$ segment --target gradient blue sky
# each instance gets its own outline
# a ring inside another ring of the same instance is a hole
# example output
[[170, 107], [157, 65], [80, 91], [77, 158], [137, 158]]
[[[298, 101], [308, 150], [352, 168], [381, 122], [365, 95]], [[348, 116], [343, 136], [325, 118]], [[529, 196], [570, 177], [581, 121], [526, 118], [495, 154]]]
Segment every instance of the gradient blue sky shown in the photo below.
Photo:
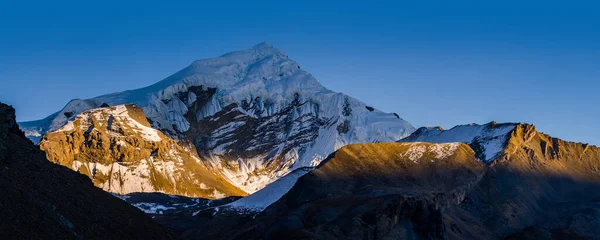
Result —
[[417, 127], [425, 125], [440, 125], [447, 129], [457, 124], [516, 121], [533, 123], [542, 131], [561, 138], [600, 145], [600, 45], [600, 20], [597, 3], [572, 1], [460, 1], [420, 1], [416, 4], [397, 1], [330, 2], [308, 1], [271, 1], [259, 3], [248, 1], [225, 1], [221, 3], [199, 1], [174, 3], [89, 1], [5, 1], [0, 5], [0, 100], [16, 106], [19, 121], [39, 119], [59, 110], [72, 98], [83, 98], [150, 85], [190, 64], [193, 60], [218, 56], [227, 52], [248, 48], [262, 41], [266, 41], [281, 49], [330, 89], [346, 93], [382, 110], [396, 112]]

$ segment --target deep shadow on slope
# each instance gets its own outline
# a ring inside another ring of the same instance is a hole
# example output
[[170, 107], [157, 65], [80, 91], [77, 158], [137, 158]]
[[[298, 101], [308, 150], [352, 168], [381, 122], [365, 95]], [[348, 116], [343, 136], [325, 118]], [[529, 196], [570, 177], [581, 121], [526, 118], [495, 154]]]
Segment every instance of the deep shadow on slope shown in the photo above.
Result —
[[[381, 143], [350, 145], [339, 150], [315, 170], [300, 178], [291, 191], [256, 217], [246, 216], [239, 218], [232, 217], [229, 213], [219, 214], [209, 211], [199, 213], [197, 218], [212, 226], [231, 223], [230, 227], [237, 231], [212, 231], [206, 233], [207, 228], [192, 229], [183, 234], [184, 238], [194, 239], [202, 236], [207, 239], [222, 238], [253, 239], [310, 239], [381, 238], [385, 237], [408, 238], [416, 236], [437, 238], [444, 233], [439, 208], [443, 205], [459, 201], [464, 197], [463, 193], [479, 180], [484, 170], [484, 165], [476, 160], [473, 151], [465, 144], [457, 144], [456, 150], [449, 156], [438, 158], [434, 157], [435, 153], [427, 152], [420, 157], [397, 157], [409, 151], [413, 144], [407, 143]], [[421, 143], [413, 146], [431, 147], [437, 144]]]
[[[269, 214], [274, 214], [276, 219], [287, 219], [280, 224], [258, 224], [249, 227], [235, 238], [253, 237], [274, 239], [280, 236], [291, 235], [298, 238], [341, 239], [351, 238], [362, 239], [398, 238], [411, 239], [484, 239], [525, 238], [548, 239], [567, 238], [598, 239], [600, 235], [600, 207], [598, 203], [600, 199], [600, 149], [584, 144], [563, 141], [538, 132], [532, 125], [521, 124], [510, 135], [500, 158], [487, 167], [481, 179], [462, 192], [444, 190], [437, 192], [437, 196], [432, 198], [424, 190], [431, 189], [425, 185], [418, 186], [419, 192], [403, 189], [398, 194], [390, 195], [389, 199], [401, 199], [388, 204], [376, 202], [380, 197], [367, 197], [365, 201], [356, 197], [366, 195], [356, 187], [349, 187], [356, 179], [356, 175], [350, 175], [347, 179], [330, 177], [347, 174], [348, 168], [338, 172], [334, 171], [320, 177], [317, 171], [306, 176], [279, 202], [265, 212], [258, 221], [275, 222]], [[382, 185], [380, 180], [363, 182], [365, 189], [376, 189]], [[372, 158], [358, 158], [370, 164], [380, 161], [385, 152], [380, 152]], [[314, 214], [327, 217], [344, 215], [343, 222], [337, 218], [328, 218], [324, 221], [315, 220]], [[421, 180], [430, 183], [431, 179], [420, 175], [414, 179], [403, 177], [409, 183]], [[385, 167], [369, 173], [375, 179], [379, 179], [379, 175], [388, 171]], [[343, 157], [344, 162], [356, 166], [351, 157]], [[397, 182], [394, 186], [404, 186], [407, 182]], [[373, 216], [371, 222], [364, 220], [365, 216]], [[351, 206], [339, 212], [334, 211], [346, 206]], [[328, 161], [320, 169], [332, 164]], [[453, 174], [454, 170], [446, 168], [447, 172]], [[333, 184], [323, 179], [335, 180]], [[418, 167], [410, 171], [422, 171]], [[338, 169], [330, 166], [324, 169]]]
[[[370, 195], [358, 189], [356, 193], [334, 194], [318, 199], [296, 199], [304, 194], [294, 191], [256, 217], [252, 216], [239, 216], [232, 213], [217, 214], [213, 211], [204, 211], [196, 216], [197, 227], [184, 233], [183, 237], [187, 239], [320, 239], [504, 239], [597, 239], [600, 234], [600, 204], [598, 204], [600, 185], [596, 183], [582, 182], [559, 176], [519, 176], [515, 173], [504, 171], [483, 177], [477, 186], [473, 187], [461, 202], [460, 194], [398, 192], [384, 195]], [[506, 179], [510, 177], [517, 181], [529, 182], [518, 188], [512, 182], [502, 183], [498, 178]], [[365, 190], [376, 189], [372, 186], [365, 186]], [[352, 179], [337, 179], [342, 182]]]
[[580, 214], [585, 213], [594, 218], [599, 218], [598, 212], [600, 208], [600, 184], [596, 182], [577, 180], [567, 176], [555, 175], [540, 175], [515, 171], [502, 167], [494, 166], [489, 169], [485, 176], [476, 187], [472, 189], [461, 204], [445, 210], [444, 218], [446, 223], [448, 238], [453, 239], [475, 238], [482, 239], [499, 239], [524, 235], [534, 229], [541, 233], [534, 239], [561, 239], [565, 237], [561, 233], [568, 233], [572, 239], [597, 239], [600, 233], [600, 221], [580, 222], [574, 225], [569, 223]]
[[15, 121], [15, 113], [12, 107], [0, 103], [0, 194], [0, 215], [3, 219], [0, 223], [0, 232], [3, 238], [14, 239], [171, 239], [166, 230], [140, 211], [115, 197], [95, 187], [87, 177], [61, 166], [53, 164], [46, 160], [44, 154], [25, 137], [18, 127]]
[[[259, 215], [238, 217], [230, 214], [219, 214], [208, 210], [198, 214], [196, 220], [207, 225], [185, 231], [182, 237], [192, 239], [204, 238], [251, 239], [489, 239], [600, 239], [600, 149], [589, 145], [563, 141], [538, 132], [532, 125], [520, 124], [510, 133], [501, 156], [492, 163], [486, 166], [475, 160], [475, 153], [466, 145], [462, 144], [457, 153], [445, 161], [423, 162], [416, 164], [394, 157], [408, 150], [389, 144], [365, 144], [361, 150], [356, 145], [342, 148], [312, 172], [300, 178], [291, 191]], [[206, 226], [220, 226], [210, 230]]]
[[[600, 235], [600, 223], [598, 214], [600, 197], [600, 149], [590, 145], [565, 141], [537, 132], [534, 126], [521, 123], [511, 132], [501, 157], [492, 163], [482, 181], [471, 191], [469, 195], [456, 211], [449, 211], [448, 215], [467, 216], [475, 220], [464, 218], [455, 218], [457, 226], [461, 226], [466, 229], [475, 222], [482, 222], [485, 226], [478, 234], [492, 238], [517, 237], [524, 237], [533, 232], [537, 232], [537, 239], [576, 238], [598, 239]], [[455, 237], [473, 236], [473, 233], [462, 233], [458, 231], [452, 231]]]

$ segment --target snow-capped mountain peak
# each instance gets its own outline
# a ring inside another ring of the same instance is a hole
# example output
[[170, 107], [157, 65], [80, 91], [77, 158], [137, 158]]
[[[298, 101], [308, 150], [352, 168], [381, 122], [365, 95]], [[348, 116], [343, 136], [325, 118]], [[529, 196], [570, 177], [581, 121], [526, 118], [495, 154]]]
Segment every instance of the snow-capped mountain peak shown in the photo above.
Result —
[[195, 146], [201, 158], [205, 160], [206, 164], [222, 174], [226, 179], [247, 192], [253, 192], [282, 176], [301, 167], [315, 166], [332, 152], [346, 144], [366, 142], [396, 141], [410, 134], [415, 129], [396, 114], [382, 112], [352, 97], [326, 89], [309, 73], [303, 70], [282, 51], [266, 43], [260, 43], [252, 48], [225, 54], [219, 57], [195, 61], [187, 67], [159, 82], [144, 88], [109, 94], [85, 100], [73, 100], [60, 111], [42, 120], [20, 124], [29, 137], [42, 136], [46, 131], [56, 131], [79, 113], [94, 108], [124, 104], [135, 104], [143, 109], [152, 127], [179, 141]]

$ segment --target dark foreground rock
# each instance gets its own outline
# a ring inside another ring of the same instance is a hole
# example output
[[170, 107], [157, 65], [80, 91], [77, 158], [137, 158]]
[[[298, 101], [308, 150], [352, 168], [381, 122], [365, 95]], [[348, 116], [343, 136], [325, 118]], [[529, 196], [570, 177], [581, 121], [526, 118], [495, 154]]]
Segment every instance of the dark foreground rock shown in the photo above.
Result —
[[34, 145], [29, 141], [19, 129], [15, 121], [15, 112], [13, 108], [4, 104], [0, 103], [0, 194], [0, 218], [0, 238], [7, 239], [173, 239], [168, 232], [141, 211], [121, 200], [95, 187], [87, 177], [62, 166], [54, 164], [45, 159], [45, 155]]

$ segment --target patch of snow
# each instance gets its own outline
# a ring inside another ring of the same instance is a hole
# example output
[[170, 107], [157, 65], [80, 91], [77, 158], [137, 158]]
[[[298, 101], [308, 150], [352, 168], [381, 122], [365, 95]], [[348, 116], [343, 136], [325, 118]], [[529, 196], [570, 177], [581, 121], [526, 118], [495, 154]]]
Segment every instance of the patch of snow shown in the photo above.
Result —
[[111, 115], [116, 118], [118, 117], [120, 121], [126, 121], [128, 126], [134, 127], [135, 131], [139, 133], [145, 140], [149, 141], [158, 142], [163, 141], [159, 134], [157, 130], [146, 126], [136, 121], [129, 116], [127, 109], [125, 105], [118, 105], [112, 112], [111, 110]]
[[151, 170], [153, 170], [154, 174], [161, 174], [175, 186], [176, 185], [175, 176], [178, 176], [177, 170], [173, 162], [156, 161], [150, 165], [147, 160], [143, 159], [136, 165], [129, 166], [124, 163], [120, 163], [116, 162], [108, 165], [104, 165], [99, 163], [83, 163], [77, 160], [73, 162], [72, 167], [73, 171], [78, 171], [84, 166], [93, 175], [101, 174], [108, 177], [102, 185], [102, 189], [108, 192], [122, 194], [122, 195], [137, 192], [162, 192], [162, 190], [155, 188], [151, 180]]
[[416, 164], [419, 164], [419, 159], [423, 157], [423, 154], [427, 151], [427, 147], [419, 143], [415, 143], [417, 144], [411, 144], [411, 145], [408, 150], [400, 154], [400, 157], [405, 158], [407, 158]]
[[213, 213], [212, 216], [216, 215], [219, 211], [219, 207], [215, 207], [213, 210], [215, 211]]
[[259, 212], [263, 210], [270, 205], [278, 200], [293, 187], [299, 178], [312, 170], [312, 168], [303, 168], [292, 172], [280, 178], [276, 181], [270, 184], [258, 191], [248, 196], [226, 205], [224, 206], [243, 211], [250, 211]]
[[[144, 140], [156, 142], [162, 141], [158, 130], [146, 126], [138, 122], [128, 115], [129, 114], [125, 105], [118, 105], [118, 106], [88, 110], [83, 112], [67, 122], [67, 123], [56, 131], [58, 132], [74, 130], [74, 122], [79, 120], [80, 124], [79, 129], [86, 130], [92, 125], [92, 118], [95, 119], [95, 123], [100, 127], [104, 124], [108, 124], [108, 119], [112, 117], [112, 121], [116, 121], [123, 125], [130, 127], [144, 138]], [[93, 130], [99, 131], [95, 128]]]
[[139, 209], [148, 214], [163, 214], [163, 211], [168, 210], [177, 209], [174, 207], [169, 207], [155, 203], [151, 203], [142, 202], [138, 203], [134, 203], [133, 206], [137, 207]]
[[58, 128], [57, 132], [70, 131], [74, 130], [74, 126], [73, 121], [69, 121], [68, 123], [63, 126], [59, 129]]
[[121, 146], [125, 146], [128, 144], [122, 140], [118, 140], [116, 143], [117, 145]]
[[219, 199], [227, 197], [228, 195], [225, 194], [215, 189], [214, 189], [212, 194], [209, 196], [215, 199]]
[[494, 125], [490, 124], [482, 125], [472, 125], [460, 125], [448, 130], [442, 130], [438, 128], [423, 128], [418, 132], [400, 141], [405, 142], [422, 142], [443, 143], [462, 142], [468, 144], [472, 144], [476, 139], [484, 149], [485, 159], [480, 159], [485, 162], [492, 162], [503, 149], [509, 133], [516, 127], [516, 124], [502, 124]]
[[24, 132], [26, 137], [40, 137], [42, 136], [39, 131], [33, 130], [25, 130]]
[[431, 163], [436, 160], [440, 160], [444, 159], [453, 155], [460, 145], [460, 143], [445, 143], [427, 144], [423, 142], [412, 142], [407, 150], [398, 155], [402, 158], [407, 158], [415, 164], [419, 164], [421, 160], [424, 160], [425, 153], [434, 153], [435, 155], [433, 158], [429, 159]]
[[128, 199], [132, 197], [128, 195], [123, 195], [112, 193], [111, 193], [112, 195], [124, 201], [125, 201]]
[[438, 159], [443, 159], [453, 155], [456, 150], [460, 145], [460, 143], [445, 143], [441, 144], [433, 144], [428, 147], [428, 151], [436, 154], [435, 158]]
[[209, 189], [210, 189], [210, 187], [203, 183], [200, 183], [199, 187], [202, 189], [206, 189], [204, 190]]

